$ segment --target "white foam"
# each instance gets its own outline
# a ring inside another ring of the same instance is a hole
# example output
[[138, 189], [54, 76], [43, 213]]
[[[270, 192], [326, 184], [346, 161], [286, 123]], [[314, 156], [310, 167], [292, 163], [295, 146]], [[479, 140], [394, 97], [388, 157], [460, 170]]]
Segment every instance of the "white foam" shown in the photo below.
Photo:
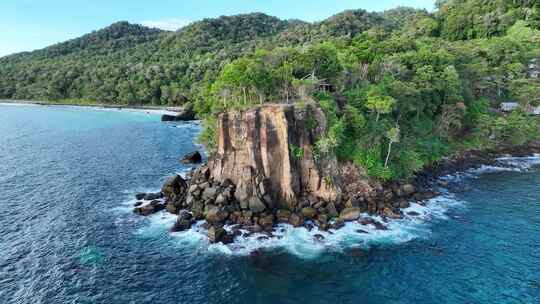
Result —
[[[431, 200], [424, 206], [413, 202], [409, 208], [404, 209], [405, 218], [396, 220], [389, 220], [385, 223], [382, 218], [375, 216], [371, 218], [387, 226], [387, 230], [378, 230], [372, 225], [363, 225], [357, 222], [346, 223], [344, 227], [336, 230], [322, 231], [316, 228], [309, 230], [304, 227], [295, 228], [290, 225], [281, 224], [276, 227], [272, 237], [268, 237], [265, 233], [237, 236], [234, 243], [226, 245], [220, 244], [210, 244], [207, 237], [207, 232], [203, 227], [202, 222], [198, 223], [188, 231], [173, 233], [173, 238], [178, 246], [214, 253], [234, 255], [247, 255], [262, 249], [273, 249], [284, 250], [299, 257], [307, 259], [315, 258], [326, 252], [340, 252], [352, 248], [368, 248], [374, 245], [393, 245], [408, 242], [414, 239], [429, 237], [431, 224], [440, 220], [448, 220], [446, 213], [449, 208], [465, 205], [449, 196], [441, 196]], [[149, 228], [138, 231], [142, 233], [152, 233], [160, 224], [165, 225], [160, 229], [169, 229], [174, 222], [174, 218], [165, 220], [158, 216], [151, 216]], [[411, 212], [415, 212], [419, 215], [407, 215]], [[231, 231], [231, 226], [225, 228]], [[323, 236], [318, 240], [317, 235]], [[369, 217], [366, 213], [362, 217]]]

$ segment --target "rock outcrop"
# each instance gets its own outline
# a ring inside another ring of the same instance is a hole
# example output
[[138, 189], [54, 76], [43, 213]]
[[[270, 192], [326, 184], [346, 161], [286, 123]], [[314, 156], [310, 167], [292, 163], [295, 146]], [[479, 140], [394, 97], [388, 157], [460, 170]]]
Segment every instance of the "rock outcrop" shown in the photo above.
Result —
[[[184, 231], [198, 220], [206, 220], [210, 241], [227, 243], [232, 241], [241, 227], [252, 233], [265, 232], [270, 234], [277, 223], [287, 223], [296, 227], [304, 225], [309, 228], [316, 226], [323, 230], [342, 227], [346, 221], [361, 221], [362, 213], [379, 213], [382, 217], [397, 218], [402, 216], [400, 209], [408, 206], [408, 200], [414, 197], [431, 197], [427, 195], [420, 195], [415, 186], [408, 184], [403, 185], [397, 184], [381, 185], [378, 181], [368, 178], [362, 170], [350, 163], [339, 164], [334, 156], [318, 154], [314, 147], [318, 140], [325, 135], [327, 125], [325, 116], [321, 109], [313, 105], [298, 106], [280, 104], [257, 107], [249, 110], [224, 113], [218, 116], [217, 148], [208, 163], [188, 173], [185, 179], [178, 175], [169, 178], [162, 187], [164, 207], [167, 211], [178, 215], [178, 219], [171, 231]], [[224, 225], [235, 225], [236, 229], [224, 229]]]
[[161, 118], [161, 121], [165, 122], [170, 121], [191, 121], [196, 120], [196, 117], [195, 112], [191, 106], [188, 106], [182, 110], [177, 113], [173, 114], [163, 114]]
[[209, 164], [210, 174], [216, 180], [229, 180], [236, 185], [235, 200], [242, 202], [247, 202], [251, 211], [259, 213], [267, 209], [286, 209], [299, 212], [303, 207], [310, 207], [309, 201], [314, 204], [318, 202], [332, 202], [338, 200], [340, 191], [339, 184], [332, 180], [337, 174], [337, 162], [335, 158], [323, 157], [316, 157], [313, 148], [317, 139], [323, 136], [326, 129], [326, 120], [321, 110], [310, 105], [300, 109], [289, 105], [270, 105], [263, 107], [259, 107], [243, 112], [233, 112], [221, 114], [218, 121], [218, 147]]

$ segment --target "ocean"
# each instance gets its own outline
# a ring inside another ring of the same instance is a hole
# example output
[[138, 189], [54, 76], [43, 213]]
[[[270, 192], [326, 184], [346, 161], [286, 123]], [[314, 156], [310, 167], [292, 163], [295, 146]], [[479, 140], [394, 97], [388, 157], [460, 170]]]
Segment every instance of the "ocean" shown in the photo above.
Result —
[[500, 159], [501, 166], [488, 166], [443, 178], [443, 194], [424, 206], [415, 203], [405, 212], [412, 214], [401, 220], [389, 221], [387, 231], [354, 223], [331, 233], [284, 226], [277, 227], [276, 237], [268, 239], [260, 236], [239, 239], [232, 245], [209, 245], [201, 226], [186, 232], [170, 234], [169, 229], [176, 218], [163, 212], [146, 218], [132, 214], [134, 193], [158, 190], [166, 178], [172, 174], [187, 172], [191, 167], [180, 164], [179, 159], [186, 153], [203, 148], [195, 142], [201, 126], [197, 123], [162, 123], [156, 113], [92, 108], [0, 104], [0, 303], [335, 303], [540, 303], [540, 157]]

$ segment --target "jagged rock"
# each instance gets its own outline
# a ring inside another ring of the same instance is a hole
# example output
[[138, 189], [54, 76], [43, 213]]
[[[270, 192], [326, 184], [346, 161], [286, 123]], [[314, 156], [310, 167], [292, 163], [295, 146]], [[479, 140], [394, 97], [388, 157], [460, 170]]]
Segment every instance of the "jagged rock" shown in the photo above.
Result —
[[303, 217], [307, 219], [312, 219], [316, 216], [317, 212], [317, 210], [313, 208], [309, 207], [306, 207], [301, 210], [301, 212]]
[[218, 226], [211, 226], [208, 230], [208, 237], [210, 242], [213, 243], [217, 243], [221, 241], [226, 234], [226, 232], [222, 227]]
[[[437, 193], [431, 192], [419, 192], [414, 195], [414, 199], [418, 201], [422, 201], [431, 199], [437, 196]], [[444, 186], [448, 186], [448, 182], [447, 184]]]
[[167, 203], [165, 207], [166, 207], [167, 212], [171, 213], [172, 214], [176, 214], [178, 211], [178, 207], [177, 207], [172, 203]]
[[196, 152], [189, 153], [184, 156], [181, 160], [181, 163], [186, 164], [194, 164], [201, 163], [202, 161], [202, 156], [199, 151], [194, 151]]
[[171, 229], [171, 232], [179, 232], [184, 231], [190, 229], [193, 222], [192, 220], [193, 218], [192, 214], [185, 210], [182, 210], [178, 216], [177, 220], [174, 225]]
[[149, 193], [145, 194], [144, 199], [145, 200], [154, 200], [159, 199], [163, 197], [163, 194], [160, 192], [156, 193]]
[[415, 188], [412, 184], [406, 184], [401, 186], [399, 191], [398, 192], [398, 196], [402, 197], [409, 196], [415, 193], [416, 189]]
[[249, 198], [249, 210], [255, 213], [259, 213], [264, 211], [266, 208], [265, 204], [256, 196], [254, 196]]
[[142, 205], [144, 203], [141, 201], [139, 201], [135, 203], [134, 206], [134, 207], [138, 207]]
[[134, 213], [144, 216], [147, 216], [162, 210], [165, 209], [165, 205], [159, 201], [155, 200], [148, 204], [134, 209]]
[[292, 226], [297, 227], [301, 226], [303, 223], [304, 222], [302, 218], [295, 214], [292, 214], [289, 219], [289, 222]]
[[191, 185], [190, 186], [188, 192], [191, 193], [195, 193], [198, 189], [199, 191], [199, 188], [197, 184], [193, 184]]
[[137, 193], [135, 196], [136, 199], [139, 200], [143, 200], [146, 194], [147, 193]]
[[196, 119], [196, 116], [193, 107], [189, 106], [174, 114], [163, 114], [161, 118], [161, 121], [165, 122], [172, 121], [192, 121]]
[[274, 221], [274, 215], [268, 215], [259, 219], [259, 225], [263, 227], [266, 230], [270, 229], [273, 227]]
[[223, 223], [228, 217], [228, 213], [223, 210], [217, 207], [212, 207], [214, 208], [209, 209], [207, 213], [205, 218], [207, 222], [212, 223]]
[[406, 215], [413, 216], [418, 216], [421, 214], [415, 211], [411, 211], [406, 213], [408, 214]]
[[406, 208], [410, 207], [410, 203], [407, 201], [402, 201], [398, 203], [400, 204], [399, 205], [398, 207], [402, 209], [406, 209]]
[[216, 198], [217, 193], [218, 189], [215, 187], [211, 187], [204, 189], [204, 191], [202, 193], [202, 199], [206, 201], [213, 200]]
[[328, 215], [332, 218], [336, 217], [338, 216], [338, 212], [334, 203], [329, 203], [328, 205], [327, 203], [326, 209], [328, 213]]
[[291, 216], [291, 212], [289, 210], [281, 209], [276, 212], [276, 216], [279, 223], [288, 223]]
[[222, 205], [227, 202], [227, 198], [221, 193], [220, 193], [215, 200], [215, 203], [218, 205]]
[[175, 175], [167, 179], [167, 180], [162, 187], [161, 191], [167, 202], [172, 202], [178, 205], [184, 197], [186, 193], [187, 188], [187, 184], [185, 180], [179, 175]]
[[357, 220], [360, 216], [360, 212], [361, 214], [360, 208], [354, 207], [350, 208], [347, 208], [342, 211], [339, 218], [345, 221], [352, 221]]
[[263, 230], [263, 229], [260, 225], [256, 224], [257, 225], [253, 225], [246, 228], [250, 233], [251, 234], [257, 233], [261, 233]]
[[396, 212], [392, 209], [387, 207], [388, 208], [383, 209], [383, 210], [382, 214], [387, 217], [393, 219], [398, 219], [402, 218], [401, 214], [400, 214]]

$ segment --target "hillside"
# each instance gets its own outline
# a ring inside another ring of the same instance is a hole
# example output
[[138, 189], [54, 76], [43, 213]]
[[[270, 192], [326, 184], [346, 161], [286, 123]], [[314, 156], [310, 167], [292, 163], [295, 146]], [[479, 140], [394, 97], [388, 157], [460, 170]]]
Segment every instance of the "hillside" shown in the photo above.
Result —
[[363, 10], [342, 12], [320, 23], [309, 23], [297, 20], [285, 21], [260, 13], [223, 17], [196, 22], [176, 32], [166, 32], [124, 22], [116, 23], [104, 29], [41, 50], [8, 56], [0, 59], [0, 98], [53, 100], [70, 99], [84, 99], [110, 103], [155, 104], [176, 104], [195, 99], [208, 82], [212, 81], [226, 63], [259, 47], [282, 46], [296, 46], [338, 37], [351, 37], [374, 26], [392, 27], [392, 22], [385, 22], [384, 14], [370, 13]]

